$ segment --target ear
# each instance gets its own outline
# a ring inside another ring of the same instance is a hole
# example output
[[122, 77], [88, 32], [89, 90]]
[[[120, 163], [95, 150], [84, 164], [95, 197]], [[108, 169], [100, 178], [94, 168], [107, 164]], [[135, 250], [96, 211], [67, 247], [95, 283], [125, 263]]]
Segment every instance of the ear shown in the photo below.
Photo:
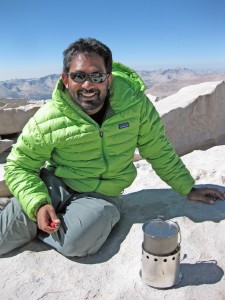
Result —
[[68, 81], [69, 79], [67, 74], [66, 73], [62, 73], [61, 78], [62, 76], [62, 80], [66, 88], [68, 88]]
[[108, 88], [110, 88], [112, 84], [112, 80], [113, 80], [112, 74], [109, 75], [107, 81], [108, 79]]

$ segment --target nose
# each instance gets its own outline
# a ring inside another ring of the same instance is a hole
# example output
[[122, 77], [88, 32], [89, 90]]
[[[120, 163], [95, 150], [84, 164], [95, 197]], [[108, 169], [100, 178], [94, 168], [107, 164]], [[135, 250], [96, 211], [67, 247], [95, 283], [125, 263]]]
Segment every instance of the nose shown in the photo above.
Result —
[[89, 77], [88, 76], [82, 85], [83, 88], [86, 89], [92, 89], [90, 88], [94, 87], [94, 83], [91, 81]]

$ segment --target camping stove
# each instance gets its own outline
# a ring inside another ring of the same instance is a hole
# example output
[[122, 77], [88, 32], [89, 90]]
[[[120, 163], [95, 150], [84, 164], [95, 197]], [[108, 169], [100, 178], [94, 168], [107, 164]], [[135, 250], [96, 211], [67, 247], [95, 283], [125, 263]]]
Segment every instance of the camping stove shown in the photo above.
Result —
[[[177, 284], [181, 279], [181, 275], [179, 271], [180, 267], [180, 263], [181, 237], [180, 228], [177, 222], [170, 220], [164, 220], [161, 218], [148, 221], [144, 223], [142, 227], [144, 234], [144, 240], [142, 246], [142, 278], [145, 283], [150, 286], [158, 288], [168, 288], [173, 286]], [[180, 238], [178, 241], [178, 236]]]
[[142, 244], [142, 270], [141, 275], [144, 282], [148, 285], [152, 287], [159, 288], [168, 288], [174, 286], [180, 282], [182, 276], [180, 272], [180, 252], [181, 248], [179, 243], [177, 247], [172, 253], [165, 255], [159, 255], [151, 254], [145, 251]]

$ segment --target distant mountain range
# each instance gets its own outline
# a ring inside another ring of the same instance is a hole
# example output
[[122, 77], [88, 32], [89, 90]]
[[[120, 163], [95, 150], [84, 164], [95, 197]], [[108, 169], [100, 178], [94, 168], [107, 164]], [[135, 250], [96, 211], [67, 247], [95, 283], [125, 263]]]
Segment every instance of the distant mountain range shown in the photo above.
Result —
[[59, 74], [52, 74], [44, 77], [32, 79], [16, 79], [4, 81], [0, 81], [0, 98], [14, 98], [32, 100], [43, 100], [50, 99], [56, 83], [57, 81], [60, 76]]
[[[146, 94], [149, 93], [158, 97], [158, 99], [166, 97], [177, 92], [182, 87], [203, 82], [225, 80], [225, 72], [207, 72], [203, 73], [194, 71], [186, 68], [179, 68], [177, 69], [158, 70], [150, 71], [136, 71], [139, 75], [144, 81], [146, 84]], [[60, 75], [58, 74], [52, 74], [47, 76], [39, 78], [31, 79], [16, 79], [4, 81], [0, 81], [0, 98], [11, 98], [31, 100], [43, 100], [50, 99], [56, 83]]]
[[176, 69], [171, 69], [152, 71], [143, 71], [137, 72], [144, 81], [146, 85], [146, 94], [156, 95], [158, 99], [161, 99], [171, 95], [179, 91], [183, 87], [204, 82], [216, 81], [225, 80], [225, 72], [213, 71], [198, 72], [185, 68], [180, 68]]

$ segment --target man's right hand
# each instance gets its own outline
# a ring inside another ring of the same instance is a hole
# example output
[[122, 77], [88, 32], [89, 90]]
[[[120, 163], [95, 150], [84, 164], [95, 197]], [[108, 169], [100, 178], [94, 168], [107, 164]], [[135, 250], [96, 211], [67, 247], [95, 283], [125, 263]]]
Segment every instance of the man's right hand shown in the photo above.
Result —
[[52, 221], [56, 224], [60, 225], [60, 220], [57, 216], [55, 212], [55, 210], [53, 206], [49, 204], [47, 204], [45, 205], [40, 207], [37, 212], [37, 224], [39, 229], [50, 234], [51, 234], [55, 233], [58, 229], [57, 227], [53, 228], [49, 225]]

